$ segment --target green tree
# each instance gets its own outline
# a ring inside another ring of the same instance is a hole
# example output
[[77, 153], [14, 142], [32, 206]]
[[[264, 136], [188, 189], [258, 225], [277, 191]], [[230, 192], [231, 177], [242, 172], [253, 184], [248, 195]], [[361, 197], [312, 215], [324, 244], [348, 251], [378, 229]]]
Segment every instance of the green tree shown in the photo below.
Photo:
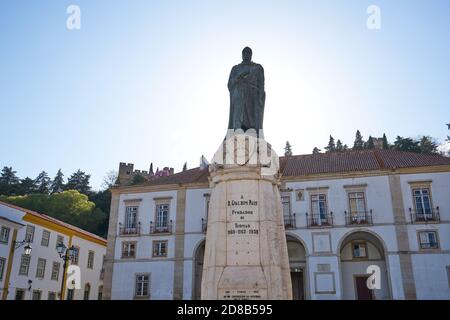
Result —
[[36, 186], [36, 192], [39, 193], [44, 194], [48, 194], [50, 191], [51, 181], [48, 175], [45, 171], [42, 171], [36, 178], [34, 181], [34, 182]]
[[353, 150], [360, 150], [364, 148], [364, 143], [363, 138], [359, 130], [357, 130], [355, 135], [355, 139], [354, 143]]
[[400, 136], [397, 136], [393, 146], [394, 149], [400, 151], [413, 152], [420, 153], [421, 151], [418, 141], [414, 141], [413, 139], [409, 138], [404, 138]]
[[135, 174], [130, 184], [133, 185], [139, 184], [147, 181], [147, 179], [143, 176], [140, 174]]
[[435, 139], [429, 136], [422, 136], [422, 137], [419, 142], [420, 152], [423, 153], [438, 153], [437, 146], [438, 148], [438, 145]]
[[290, 141], [286, 141], [286, 144], [284, 150], [285, 151], [284, 154], [286, 156], [291, 156], [293, 155], [292, 151], [292, 147], [290, 143], [288, 142]]
[[104, 191], [105, 190], [108, 189], [115, 185], [119, 184], [118, 177], [118, 172], [114, 170], [109, 170], [105, 175], [103, 179], [102, 187]]
[[17, 194], [20, 195], [25, 195], [34, 193], [38, 193], [37, 188], [37, 186], [34, 180], [28, 177], [25, 178], [20, 180], [20, 184], [18, 188]]
[[339, 138], [336, 143], [336, 151], [343, 151], [344, 149], [344, 147], [341, 141], [340, 140]]
[[316, 147], [315, 146], [312, 152], [312, 154], [320, 154], [321, 152], [321, 150]]
[[186, 171], [188, 169], [187, 164], [187, 163], [186, 161], [183, 165], [182, 171]]
[[388, 144], [387, 138], [385, 134], [386, 133], [383, 133], [382, 148], [386, 150], [389, 149], [389, 142]]
[[327, 152], [331, 152], [336, 151], [336, 147], [334, 139], [330, 134], [329, 141], [328, 145], [324, 148]]
[[60, 168], [52, 182], [50, 187], [50, 191], [52, 194], [62, 192], [64, 189], [64, 176], [61, 170]]
[[84, 194], [88, 195], [91, 189], [90, 184], [90, 175], [89, 175], [79, 169], [69, 177], [66, 186], [65, 184], [65, 189], [68, 190], [76, 190], [83, 194]]
[[18, 190], [20, 181], [16, 174], [17, 172], [12, 169], [12, 167], [9, 167], [5, 166], [2, 170], [0, 176], [0, 194], [9, 195], [13, 195], [14, 193], [15, 195]]
[[369, 137], [366, 144], [366, 148], [369, 149], [374, 149], [374, 144], [372, 136], [369, 136]]

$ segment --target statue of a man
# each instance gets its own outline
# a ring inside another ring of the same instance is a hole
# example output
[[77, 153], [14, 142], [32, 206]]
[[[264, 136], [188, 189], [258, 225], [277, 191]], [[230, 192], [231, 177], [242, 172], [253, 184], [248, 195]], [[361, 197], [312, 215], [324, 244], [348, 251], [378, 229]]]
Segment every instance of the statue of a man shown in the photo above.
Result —
[[263, 127], [263, 118], [265, 101], [264, 80], [264, 71], [261, 65], [251, 61], [252, 51], [249, 47], [245, 47], [242, 52], [243, 61], [239, 64], [234, 66], [231, 71], [228, 83], [228, 87], [230, 94], [230, 112], [228, 129], [241, 129], [245, 132], [249, 129], [255, 129], [257, 134]]

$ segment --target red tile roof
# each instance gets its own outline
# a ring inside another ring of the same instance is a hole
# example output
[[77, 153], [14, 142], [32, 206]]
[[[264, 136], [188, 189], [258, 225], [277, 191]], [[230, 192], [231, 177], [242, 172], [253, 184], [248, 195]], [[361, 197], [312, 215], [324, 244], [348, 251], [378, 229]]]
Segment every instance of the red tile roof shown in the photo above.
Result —
[[[439, 165], [450, 165], [450, 158], [439, 155], [426, 154], [422, 154], [392, 150], [386, 150], [377, 149], [369, 150], [337, 152], [314, 154], [298, 155], [287, 157], [280, 157], [280, 169], [283, 176], [300, 176], [305, 175], [360, 171], [385, 170], [400, 168], [432, 166]], [[142, 183], [141, 185], [162, 185], [192, 183], [208, 183], [209, 169], [201, 169], [197, 167], [186, 171], [177, 173], [166, 177], [160, 177], [154, 180]]]

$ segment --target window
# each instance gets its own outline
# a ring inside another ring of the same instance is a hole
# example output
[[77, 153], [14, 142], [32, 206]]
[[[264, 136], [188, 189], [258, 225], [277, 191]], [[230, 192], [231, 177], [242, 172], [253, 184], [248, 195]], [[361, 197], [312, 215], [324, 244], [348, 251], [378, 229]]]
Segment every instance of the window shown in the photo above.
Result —
[[48, 292], [48, 300], [56, 300], [56, 293], [54, 292]]
[[50, 235], [50, 231], [44, 230], [42, 236], [41, 242], [41, 246], [43, 246], [48, 247], [49, 245]]
[[56, 245], [56, 249], [57, 248], [59, 244], [64, 244], [64, 237], [60, 235], [57, 235]]
[[366, 211], [365, 201], [364, 192], [350, 192], [348, 193], [349, 201], [349, 207], [351, 215], [354, 216], [364, 215]]
[[36, 278], [44, 278], [45, 272], [46, 260], [41, 258], [38, 258], [38, 260], [36, 272]]
[[67, 300], [73, 300], [74, 296], [74, 289], [68, 289], [67, 294]]
[[98, 300], [102, 300], [103, 286], [101, 286], [103, 285], [99, 286], [98, 291]]
[[135, 258], [136, 244], [135, 242], [123, 242], [122, 245], [122, 258]]
[[3, 276], [4, 270], [6, 263], [6, 259], [4, 258], [0, 258], [0, 281], [3, 280]]
[[128, 229], [132, 229], [136, 228], [137, 224], [137, 217], [138, 207], [136, 206], [128, 206], [127, 208], [126, 206], [125, 224], [125, 228]]
[[327, 222], [327, 210], [326, 195], [324, 194], [313, 194], [315, 195], [311, 195], [311, 202], [312, 220], [313, 224], [319, 224], [319, 225]]
[[352, 243], [352, 250], [353, 258], [367, 258], [367, 244], [364, 242], [354, 242], [356, 243]]
[[415, 188], [411, 191], [413, 192], [415, 211], [416, 209], [416, 214], [418, 218], [430, 217], [431, 219], [432, 215], [432, 207], [430, 195], [430, 189], [428, 188]]
[[78, 265], [79, 255], [80, 250], [79, 247], [74, 247], [73, 250], [73, 255], [72, 264], [74, 265]]
[[83, 300], [89, 300], [90, 292], [90, 285], [91, 284], [87, 283], [84, 288]]
[[420, 248], [423, 249], [438, 249], [439, 247], [437, 233], [436, 231], [420, 231], [419, 234], [419, 240]]
[[52, 268], [51, 279], [51, 280], [55, 280], [58, 281], [59, 276], [60, 264], [59, 262], [53, 262]]
[[32, 300], [41, 300], [42, 291], [40, 290], [33, 290], [32, 296]]
[[26, 229], [25, 240], [27, 242], [33, 242], [34, 238], [35, 227], [30, 225], [27, 225]]
[[23, 254], [21, 257], [21, 261], [19, 271], [19, 275], [23, 275], [27, 276], [28, 274], [29, 267], [30, 261], [30, 256], [28, 255]]
[[167, 257], [167, 251], [168, 241], [153, 241], [153, 257]]
[[135, 294], [135, 298], [142, 298], [149, 297], [149, 274], [138, 274], [140, 275], [136, 275], [136, 283]]
[[25, 289], [16, 289], [15, 300], [24, 300], [25, 296]]
[[89, 251], [88, 253], [87, 268], [92, 269], [93, 269], [94, 263], [94, 255], [95, 255], [94, 251]]
[[282, 203], [283, 215], [285, 216], [289, 216], [291, 214], [290, 207], [290, 196], [283, 196], [281, 197]]
[[162, 228], [164, 229], [168, 227], [169, 211], [169, 205], [167, 204], [158, 204], [157, 206], [156, 223], [156, 225], [155, 223], [156, 228]]
[[3, 243], [7, 244], [9, 240], [10, 228], [8, 228], [3, 226], [1, 227], [0, 236], [0, 243]]

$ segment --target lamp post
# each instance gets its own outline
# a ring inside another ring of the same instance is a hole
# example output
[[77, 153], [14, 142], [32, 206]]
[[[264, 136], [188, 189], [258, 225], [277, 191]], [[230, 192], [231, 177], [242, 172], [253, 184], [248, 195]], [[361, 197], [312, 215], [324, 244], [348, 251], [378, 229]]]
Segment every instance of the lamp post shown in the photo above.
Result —
[[30, 245], [30, 241], [24, 240], [22, 241], [15, 241], [14, 244], [14, 249], [17, 249], [23, 246], [24, 246], [24, 254], [28, 256], [31, 255], [32, 250], [32, 246]]
[[64, 261], [63, 266], [63, 271], [61, 287], [60, 294], [60, 300], [64, 300], [63, 294], [63, 290], [65, 281], [66, 273], [66, 269], [68, 262], [72, 260], [74, 256], [74, 246], [67, 248], [63, 243], [59, 243], [56, 248], [57, 251], [59, 255], [63, 260]]

